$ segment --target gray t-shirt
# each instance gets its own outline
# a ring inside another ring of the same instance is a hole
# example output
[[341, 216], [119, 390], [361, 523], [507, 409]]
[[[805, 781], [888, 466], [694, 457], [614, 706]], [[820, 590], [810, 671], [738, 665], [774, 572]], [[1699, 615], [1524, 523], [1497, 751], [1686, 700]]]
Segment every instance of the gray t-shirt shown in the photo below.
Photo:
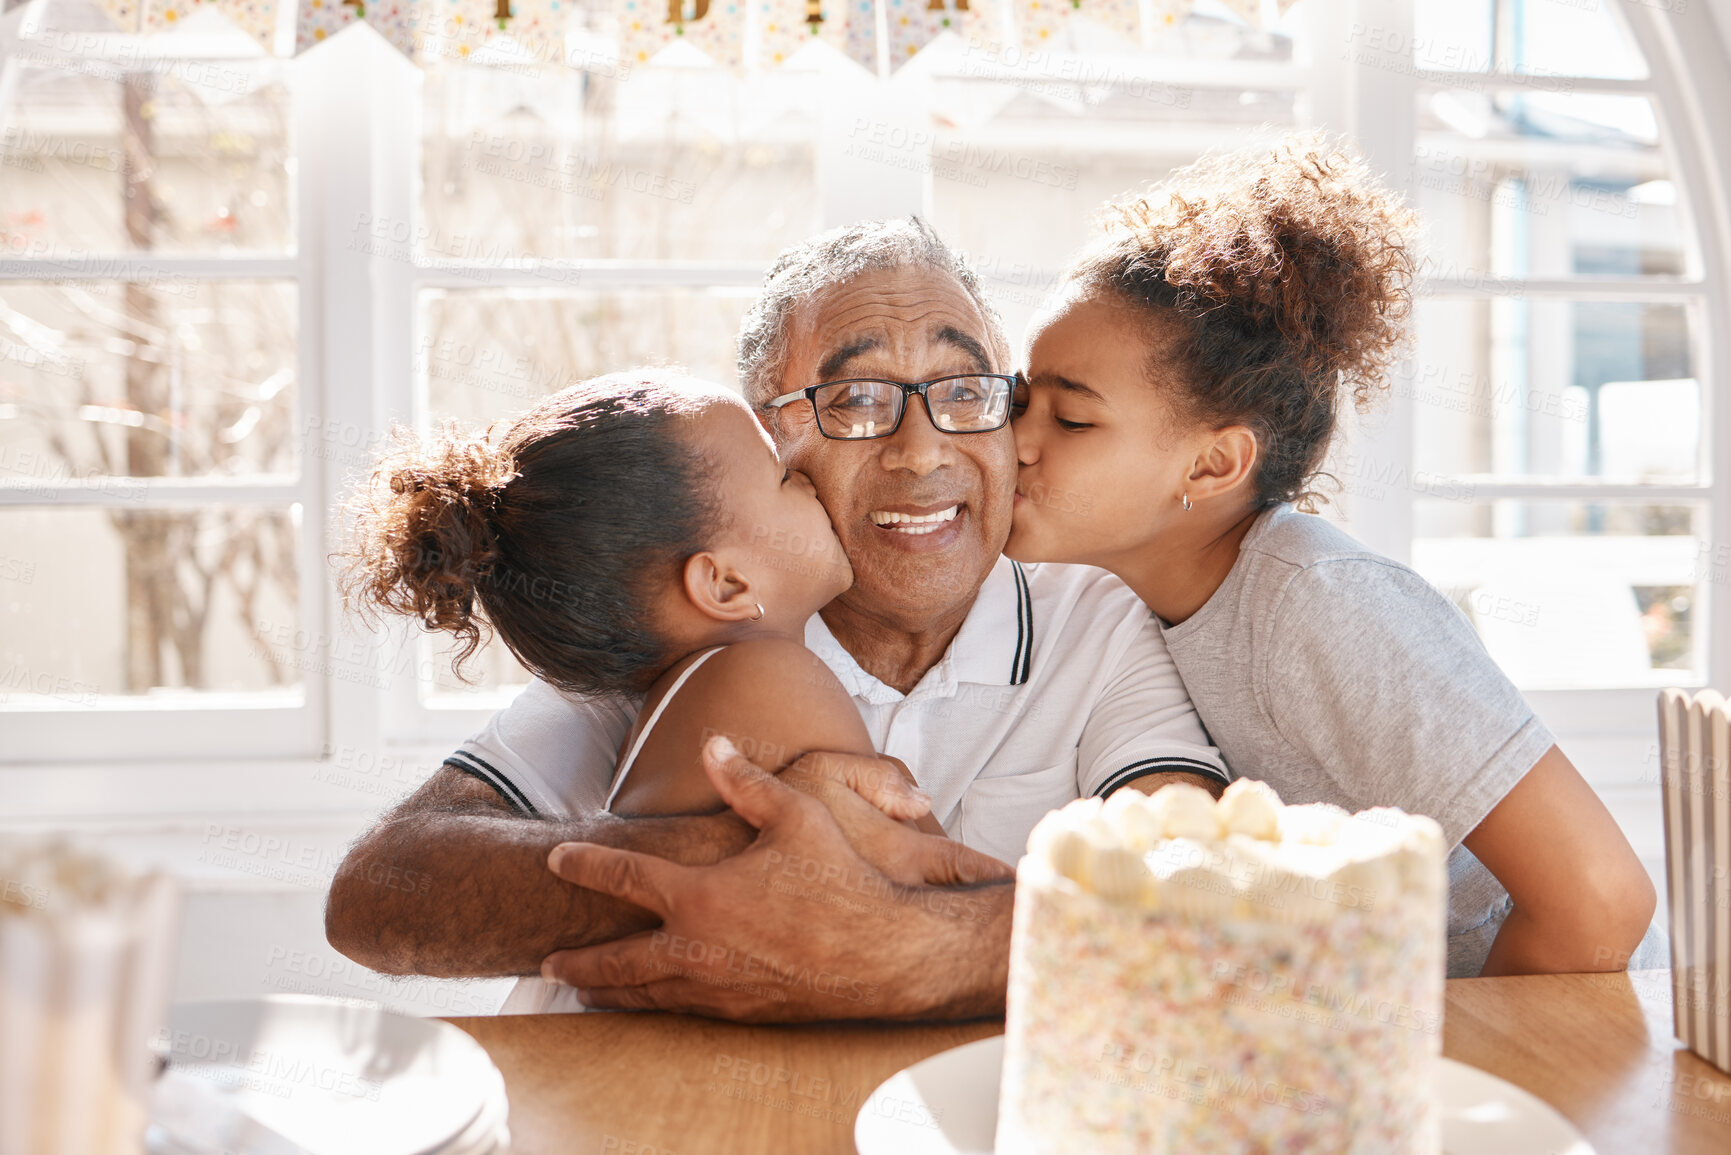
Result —
[[1461, 842], [1555, 742], [1488, 653], [1463, 613], [1411, 569], [1370, 551], [1329, 522], [1281, 504], [1258, 516], [1226, 581], [1194, 616], [1163, 631], [1169, 650], [1207, 731], [1236, 776], [1266, 781], [1288, 802], [1329, 802], [1351, 810], [1391, 805], [1438, 820], [1452, 849], [1449, 859], [1448, 976], [1477, 976], [1512, 901], [1503, 887]]

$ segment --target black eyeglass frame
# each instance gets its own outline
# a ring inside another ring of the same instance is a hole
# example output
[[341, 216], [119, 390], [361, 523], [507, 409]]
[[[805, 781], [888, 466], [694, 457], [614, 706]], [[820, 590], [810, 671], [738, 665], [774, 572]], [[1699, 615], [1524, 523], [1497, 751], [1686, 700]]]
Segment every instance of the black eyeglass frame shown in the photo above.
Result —
[[[907, 397], [918, 394], [926, 408], [928, 420], [934, 428], [948, 434], [957, 435], [991, 432], [1004, 428], [1009, 422], [1020, 377], [1016, 375], [980, 372], [950, 374], [922, 383], [903, 383], [880, 378], [856, 378], [824, 382], [779, 396], [763, 404], [760, 408], [777, 412], [801, 397], [811, 404], [814, 421], [821, 435], [827, 439], [852, 441], [879, 439], [895, 435], [909, 408]], [[902, 391], [902, 406], [889, 430], [860, 437], [846, 437], [829, 434], [825, 429], [815, 399], [818, 390], [834, 386], [867, 383], [894, 386]], [[1003, 419], [995, 425], [985, 428], [961, 430], [947, 429], [936, 420], [927, 391], [932, 386], [955, 380], [981, 378], [1005, 382], [1009, 388]]]

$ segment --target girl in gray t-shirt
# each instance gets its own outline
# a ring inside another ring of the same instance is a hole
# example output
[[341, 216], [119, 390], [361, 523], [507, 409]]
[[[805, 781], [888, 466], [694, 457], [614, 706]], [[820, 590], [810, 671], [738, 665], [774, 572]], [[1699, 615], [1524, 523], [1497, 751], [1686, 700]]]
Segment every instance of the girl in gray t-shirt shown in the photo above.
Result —
[[1307, 514], [1343, 396], [1365, 407], [1381, 388], [1410, 307], [1412, 215], [1354, 158], [1309, 135], [1273, 151], [1204, 158], [1149, 192], [1111, 206], [1106, 234], [1075, 263], [1029, 335], [1027, 376], [1014, 425], [1021, 467], [1008, 555], [1019, 560], [1082, 562], [1112, 570], [1155, 612], [1201, 720], [1236, 775], [1268, 781], [1288, 802], [1328, 801], [1352, 810], [1388, 805], [1437, 818], [1450, 839], [1449, 976], [1623, 969], [1643, 939], [1656, 904], [1653, 885], [1617, 825], [1483, 646], [1460, 611], [1410, 569], [1369, 551], [1330, 523]]

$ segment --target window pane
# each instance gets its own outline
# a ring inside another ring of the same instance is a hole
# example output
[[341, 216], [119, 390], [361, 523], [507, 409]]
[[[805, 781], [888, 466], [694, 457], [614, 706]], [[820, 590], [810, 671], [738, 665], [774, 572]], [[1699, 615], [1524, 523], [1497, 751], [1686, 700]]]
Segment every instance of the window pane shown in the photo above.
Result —
[[1420, 0], [1415, 4], [1413, 56], [1417, 68], [1466, 72], [1504, 71], [1530, 75], [1635, 78], [1647, 76], [1645, 64], [1615, 14], [1616, 0]]
[[591, 73], [547, 66], [527, 75], [475, 66], [455, 66], [429, 72], [425, 84], [422, 229], [400, 228], [429, 259], [492, 261], [533, 257], [768, 261], [780, 249], [817, 231], [820, 222], [814, 158], [825, 80], [818, 73], [783, 68], [743, 82], [718, 69], [642, 67]]
[[[744, 312], [755, 295], [751, 290], [642, 289], [607, 292], [484, 290], [428, 291], [422, 295], [423, 337], [416, 359], [426, 387], [426, 413], [434, 420], [453, 418], [477, 428], [499, 418], [522, 412], [542, 397], [590, 376], [646, 364], [679, 364], [698, 377], [735, 386], [735, 338]], [[441, 635], [419, 639], [423, 699], [429, 706], [484, 706], [499, 700], [499, 691], [526, 683], [528, 676], [500, 642], [491, 640], [465, 667], [468, 684], [452, 673], [450, 643]]]
[[423, 324], [417, 366], [426, 381], [426, 412], [437, 421], [452, 418], [477, 426], [524, 410], [544, 396], [592, 376], [652, 364], [678, 364], [696, 376], [732, 387], [735, 383], [735, 341], [741, 319], [755, 294], [754, 290], [642, 289], [606, 291], [481, 290], [428, 291], [422, 294]]
[[1700, 583], [1712, 580], [1704, 506], [1507, 500], [1485, 502], [1421, 500], [1415, 503], [1414, 566], [1469, 614], [1494, 659], [1525, 689], [1614, 688], [1699, 683], [1705, 665], [1704, 644], [1709, 626]]
[[1690, 483], [1700, 478], [1701, 400], [1693, 362], [1689, 309], [1681, 304], [1500, 299], [1422, 301], [1415, 312], [1416, 352], [1394, 374], [1392, 390], [1412, 398], [1415, 420], [1414, 465], [1420, 471], [1434, 474], [1596, 480], [1614, 483]]
[[1660, 149], [1651, 105], [1645, 98], [1443, 90], [1420, 93], [1412, 186], [1427, 228], [1432, 276], [1453, 279], [1468, 277], [1563, 277], [1580, 274], [1679, 274], [1685, 271], [1692, 244], [1686, 235], [1669, 164]]
[[55, 257], [99, 252], [148, 251], [171, 253], [291, 252], [294, 248], [288, 96], [279, 65], [269, 61], [169, 61], [161, 70], [127, 73], [72, 56], [50, 65], [48, 56], [34, 49], [16, 68], [18, 80], [0, 111], [0, 257]]
[[309, 674], [317, 680], [319, 653], [299, 627], [297, 558], [302, 518], [299, 508], [230, 507], [190, 511], [16, 507], [0, 509], [0, 701], [8, 709], [95, 705], [101, 699], [119, 695], [181, 700], [174, 690], [271, 693], [285, 704], [299, 704], [299, 687]]
[[298, 305], [295, 285], [287, 282], [198, 282], [176, 277], [146, 282], [0, 282], [0, 480], [44, 484], [91, 476], [218, 477], [295, 473]]
[[1150, 136], [1131, 128], [1082, 125], [1076, 118], [1035, 116], [992, 123], [973, 133], [943, 133], [928, 147], [932, 190], [932, 223], [946, 241], [967, 253], [985, 284], [989, 300], [1001, 313], [1014, 348], [1031, 318], [1051, 294], [1064, 267], [1096, 233], [1095, 220], [1103, 204], [1150, 185], [1211, 147], [1247, 147], [1275, 137], [1262, 126], [1293, 123], [1292, 94], [1252, 94], [1275, 102], [1249, 117], [1251, 124], [1209, 119], [1200, 108], [1195, 130]]

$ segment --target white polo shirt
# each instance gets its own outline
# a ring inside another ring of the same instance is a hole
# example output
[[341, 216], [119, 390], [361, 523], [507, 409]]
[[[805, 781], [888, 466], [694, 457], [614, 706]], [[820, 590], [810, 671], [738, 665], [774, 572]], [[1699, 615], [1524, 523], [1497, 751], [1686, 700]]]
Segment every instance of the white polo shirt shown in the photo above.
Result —
[[[1228, 780], [1223, 762], [1202, 728], [1155, 620], [1133, 592], [1117, 578], [1099, 568], [1051, 563], [1024, 566], [1000, 557], [943, 658], [905, 695], [863, 670], [816, 615], [807, 626], [806, 641], [854, 696], [876, 749], [903, 760], [932, 800], [933, 814], [952, 838], [1011, 863], [1020, 857], [1031, 829], [1047, 812], [1081, 796], [1104, 795], [1149, 772], [1181, 769]], [[567, 696], [537, 680], [451, 756], [450, 764], [495, 786], [524, 814], [553, 817], [602, 809], [619, 752], [642, 700]]]

